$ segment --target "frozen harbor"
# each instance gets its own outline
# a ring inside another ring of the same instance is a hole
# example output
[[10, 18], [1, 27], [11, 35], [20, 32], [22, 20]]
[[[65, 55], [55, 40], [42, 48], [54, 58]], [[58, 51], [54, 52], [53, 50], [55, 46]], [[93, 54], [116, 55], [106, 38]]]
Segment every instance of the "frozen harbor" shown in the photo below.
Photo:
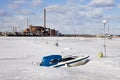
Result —
[[[104, 51], [103, 46], [104, 42], [103, 39], [99, 38], [90, 38], [70, 37], [43, 37], [0, 37], [0, 80], [97, 80], [120, 80], [120, 40], [119, 38], [107, 39], [106, 43], [107, 47], [106, 57], [104, 58], [99, 58], [98, 55], [99, 52], [103, 52]], [[50, 55], [50, 54], [54, 54], [73, 55], [77, 55], [81, 56], [88, 55], [90, 56], [90, 61], [86, 64], [81, 66], [66, 68], [55, 68], [41, 67], [36, 64], [37, 63], [39, 64], [43, 56]], [[59, 45], [58, 47], [56, 46], [55, 45], [57, 38], [58, 40]]]

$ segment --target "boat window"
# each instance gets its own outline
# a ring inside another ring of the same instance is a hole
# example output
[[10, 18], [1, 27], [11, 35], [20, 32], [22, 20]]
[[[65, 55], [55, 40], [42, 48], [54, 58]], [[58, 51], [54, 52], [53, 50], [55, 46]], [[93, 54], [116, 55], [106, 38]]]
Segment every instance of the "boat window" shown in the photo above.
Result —
[[58, 63], [58, 59], [52, 59], [50, 62], [50, 64], [53, 64]]
[[63, 58], [62, 60], [63, 62], [66, 61], [71, 60], [76, 58], [70, 57], [67, 58]]

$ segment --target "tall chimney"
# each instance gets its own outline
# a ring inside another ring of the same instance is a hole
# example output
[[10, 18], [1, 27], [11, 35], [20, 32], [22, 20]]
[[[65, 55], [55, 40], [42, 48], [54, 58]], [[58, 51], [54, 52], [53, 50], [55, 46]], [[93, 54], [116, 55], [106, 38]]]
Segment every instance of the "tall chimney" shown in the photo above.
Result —
[[44, 28], [46, 28], [46, 9], [44, 9]]
[[28, 23], [28, 18], [26, 22], [27, 28], [29, 28]]

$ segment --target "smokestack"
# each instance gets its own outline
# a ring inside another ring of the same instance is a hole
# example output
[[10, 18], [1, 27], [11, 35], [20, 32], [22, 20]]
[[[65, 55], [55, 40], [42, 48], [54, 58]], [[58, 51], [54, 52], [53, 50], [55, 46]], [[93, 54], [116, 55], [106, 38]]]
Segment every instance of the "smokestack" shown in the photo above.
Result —
[[27, 28], [29, 28], [28, 23], [28, 18], [26, 22]]
[[44, 28], [46, 28], [46, 9], [44, 9]]

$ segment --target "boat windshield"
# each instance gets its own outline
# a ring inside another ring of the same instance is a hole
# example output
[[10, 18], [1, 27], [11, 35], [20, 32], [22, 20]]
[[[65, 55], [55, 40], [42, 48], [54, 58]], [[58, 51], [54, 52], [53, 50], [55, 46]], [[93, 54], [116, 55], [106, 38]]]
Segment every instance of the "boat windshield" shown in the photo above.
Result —
[[50, 59], [50, 64], [54, 64], [59, 62], [58, 59], [52, 59], [51, 61]]
[[62, 60], [63, 62], [66, 61], [72, 60], [76, 58], [77, 57], [66, 57], [68, 58], [63, 58]]

